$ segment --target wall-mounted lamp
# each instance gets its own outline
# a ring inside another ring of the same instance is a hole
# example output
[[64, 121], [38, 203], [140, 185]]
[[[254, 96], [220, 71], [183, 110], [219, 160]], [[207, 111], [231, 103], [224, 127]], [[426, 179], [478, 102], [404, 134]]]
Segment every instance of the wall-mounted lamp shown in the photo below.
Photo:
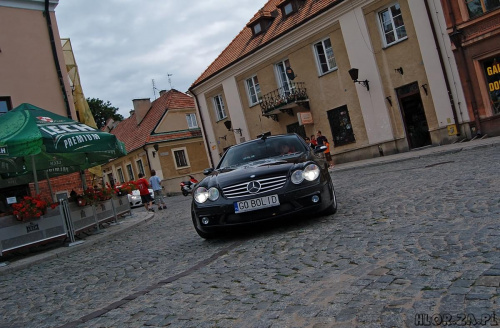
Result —
[[422, 84], [421, 87], [423, 89], [425, 93], [425, 95], [428, 95], [428, 91], [427, 86], [429, 85], [425, 84]]
[[462, 30], [458, 29], [455, 27], [453, 31], [449, 36], [452, 42], [457, 49], [461, 47], [462, 45], [463, 38], [464, 36]]
[[296, 76], [293, 70], [290, 66], [287, 66], [286, 69], [286, 74], [288, 78], [288, 79], [293, 80], [294, 80]]
[[392, 108], [392, 103], [391, 96], [387, 96], [386, 99]]
[[158, 152], [159, 148], [159, 146], [156, 142], [153, 146], [153, 147], [155, 151], [152, 152], [153, 157], [155, 157], [157, 152]]
[[404, 68], [400, 67], [398, 68], [397, 69], [396, 67], [395, 72], [397, 72], [402, 75], [404, 74], [403, 69]]
[[232, 124], [230, 120], [228, 120], [224, 122], [225, 127], [229, 130], [227, 131], [233, 131], [240, 134], [241, 137], [242, 135], [242, 130], [239, 128], [233, 129], [231, 128]]
[[362, 85], [367, 88], [367, 91], [369, 91], [369, 82], [368, 80], [360, 81], [358, 79], [359, 70], [356, 68], [352, 68], [348, 71], [350, 76], [354, 83], [358, 83]]

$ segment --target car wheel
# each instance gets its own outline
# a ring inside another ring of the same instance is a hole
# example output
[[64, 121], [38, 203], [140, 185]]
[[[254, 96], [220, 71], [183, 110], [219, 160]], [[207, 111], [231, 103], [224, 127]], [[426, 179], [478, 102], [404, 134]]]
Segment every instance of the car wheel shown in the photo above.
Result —
[[201, 238], [206, 239], [212, 239], [217, 237], [218, 236], [214, 233], [210, 233], [204, 232], [199, 229], [197, 225], [197, 218], [194, 212], [192, 210], [192, 219], [193, 225], [197, 233]]
[[328, 215], [332, 215], [336, 213], [337, 211], [337, 202], [335, 190], [333, 184], [331, 184], [331, 189], [333, 197], [333, 201], [331, 205], [327, 208], [324, 210], [323, 214]]

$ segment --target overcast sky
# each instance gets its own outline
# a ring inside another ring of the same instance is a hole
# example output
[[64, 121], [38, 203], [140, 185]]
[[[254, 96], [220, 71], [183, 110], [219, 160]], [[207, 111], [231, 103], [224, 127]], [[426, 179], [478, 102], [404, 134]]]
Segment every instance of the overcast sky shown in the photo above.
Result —
[[[267, 0], [66, 0], [61, 0], [55, 10], [61, 38], [70, 38], [80, 74], [84, 94], [86, 98], [98, 98], [104, 101], [110, 101], [112, 105], [119, 108], [119, 113], [126, 118], [133, 107], [132, 99], [145, 98], [155, 99], [152, 82], [154, 78], [157, 90], [167, 90], [172, 87], [185, 93], [190, 86], [244, 27], [257, 11], [265, 4]], [[167, 74], [172, 74], [170, 87]]]

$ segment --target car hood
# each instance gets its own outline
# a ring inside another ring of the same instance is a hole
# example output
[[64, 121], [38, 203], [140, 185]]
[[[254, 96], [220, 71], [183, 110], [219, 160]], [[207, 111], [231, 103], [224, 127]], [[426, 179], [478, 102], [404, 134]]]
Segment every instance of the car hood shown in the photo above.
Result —
[[304, 160], [304, 155], [298, 156], [279, 158], [274, 158], [264, 159], [246, 163], [240, 166], [229, 167], [215, 170], [211, 174], [201, 181], [199, 185], [209, 188], [215, 186], [223, 188], [227, 186], [232, 185], [251, 180], [256, 180], [267, 177], [282, 175], [288, 176], [288, 173], [294, 169], [303, 167], [306, 162]]

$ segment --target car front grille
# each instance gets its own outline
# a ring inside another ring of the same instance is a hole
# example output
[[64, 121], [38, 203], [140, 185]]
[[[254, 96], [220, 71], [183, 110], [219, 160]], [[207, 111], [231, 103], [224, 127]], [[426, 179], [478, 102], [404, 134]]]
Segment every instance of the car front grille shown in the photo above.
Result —
[[243, 197], [251, 195], [255, 195], [279, 189], [285, 185], [287, 178], [286, 176], [277, 176], [279, 177], [274, 177], [256, 180], [251, 180], [259, 182], [261, 186], [260, 190], [256, 193], [250, 193], [247, 187], [250, 181], [229, 186], [222, 189], [225, 197], [229, 199]]

